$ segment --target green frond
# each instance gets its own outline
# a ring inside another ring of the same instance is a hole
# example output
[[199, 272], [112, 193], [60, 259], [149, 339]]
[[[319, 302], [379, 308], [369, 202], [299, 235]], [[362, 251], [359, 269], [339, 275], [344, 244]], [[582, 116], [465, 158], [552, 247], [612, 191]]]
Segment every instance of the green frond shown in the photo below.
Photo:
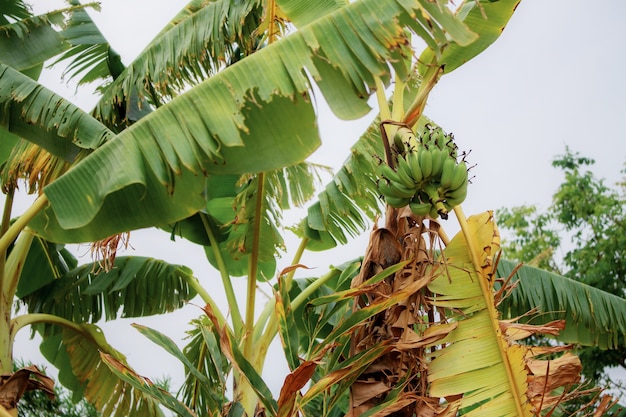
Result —
[[9, 24], [9, 19], [14, 20], [23, 20], [29, 18], [32, 14], [30, 6], [22, 0], [7, 0], [3, 2], [2, 8], [0, 11], [0, 26], [3, 26]]
[[[451, 42], [437, 58], [437, 63], [444, 67], [444, 73], [451, 72], [481, 53], [500, 36], [521, 0], [500, 0], [496, 1], [482, 0], [472, 0], [463, 2], [456, 12], [457, 17], [463, 21], [469, 29], [478, 34], [478, 39], [468, 44], [463, 45], [457, 42]], [[420, 73], [424, 74], [428, 69], [428, 65], [437, 54], [436, 50], [426, 49], [421, 55], [418, 61], [420, 66]]]
[[129, 105], [128, 99], [136, 92], [140, 94], [140, 99], [147, 98], [155, 105], [159, 105], [178, 95], [182, 91], [217, 73], [232, 58], [236, 47], [250, 49], [249, 44], [251, 31], [258, 25], [260, 0], [247, 0], [234, 3], [229, 0], [220, 0], [208, 2], [194, 0], [187, 5], [119, 76], [116, 80], [103, 91], [103, 96], [92, 113], [106, 124], [116, 124], [116, 107], [120, 104]]
[[[124, 69], [120, 56], [111, 47], [107, 40], [100, 31], [83, 6], [71, 9], [69, 20], [60, 34], [71, 47], [62, 55], [55, 60], [51, 65], [55, 65], [62, 61], [70, 61], [63, 74], [71, 79], [79, 76], [78, 85], [89, 83], [99, 79], [106, 80], [115, 79]], [[74, 6], [79, 6], [78, 0], [73, 0], [69, 2]]]
[[189, 366], [185, 368], [185, 382], [180, 391], [184, 403], [199, 414], [218, 415], [226, 401], [225, 393], [226, 387], [226, 377], [232, 368], [220, 350], [219, 341], [210, 321], [205, 317], [191, 321], [192, 329], [187, 332], [188, 343], [183, 350], [186, 357], [197, 371], [202, 373], [211, 382], [207, 384], [202, 382]]
[[42, 147], [54, 155], [69, 162], [73, 162], [81, 149], [94, 149], [113, 137], [113, 133], [93, 118], [76, 106], [24, 75], [4, 64], [0, 63], [0, 129], [23, 138]]
[[[36, 68], [35, 75], [39, 73], [45, 61], [65, 51], [69, 46], [53, 26], [63, 22], [63, 14], [59, 11], [41, 16], [33, 16], [18, 7], [13, 12], [22, 18], [14, 23], [0, 23], [0, 62], [13, 68], [18, 71], [29, 73]], [[3, 9], [6, 3], [2, 3]]]
[[377, 162], [376, 155], [384, 155], [383, 144], [378, 127], [380, 119], [376, 119], [351, 149], [350, 155], [325, 188], [318, 195], [318, 201], [309, 207], [307, 216], [295, 231], [299, 236], [310, 238], [309, 250], [322, 250], [334, 246], [336, 241], [342, 244], [348, 243], [348, 236], [355, 236], [363, 232], [366, 228], [368, 219], [373, 220], [380, 212], [383, 203], [379, 198], [374, 168]]
[[[557, 336], [557, 340], [589, 346], [597, 346], [603, 349], [616, 349], [624, 346], [626, 333], [626, 300], [617, 296], [563, 276], [523, 264], [513, 275], [511, 282], [515, 287], [509, 296], [503, 300], [499, 308], [505, 318], [513, 318], [524, 315], [529, 311], [536, 310], [536, 314], [526, 317], [532, 324], [539, 324], [559, 319], [565, 319], [566, 328]], [[518, 265], [512, 261], [500, 260], [497, 271], [500, 278], [507, 279]]]
[[99, 410], [103, 417], [125, 417], [130, 415], [140, 417], [160, 417], [164, 415], [159, 407], [159, 403], [149, 396], [134, 388], [111, 371], [101, 358], [101, 353], [109, 355], [127, 366], [124, 356], [109, 345], [98, 327], [88, 324], [82, 324], [71, 327], [64, 327], [62, 331], [44, 339], [41, 350], [45, 357], [59, 369], [59, 380], [74, 393], [74, 399], [85, 398]]
[[180, 308], [195, 296], [195, 292], [188, 284], [187, 280], [191, 275], [191, 271], [185, 267], [150, 258], [136, 257], [117, 257], [111, 270], [98, 273], [99, 264], [88, 264], [68, 272], [62, 277], [25, 296], [23, 300], [27, 305], [30, 313], [45, 313], [55, 315], [77, 323], [89, 322], [94, 323], [102, 319], [110, 320], [120, 317], [139, 317], [170, 312]]
[[77, 267], [77, 259], [61, 244], [57, 244], [46, 241], [39, 237], [35, 236], [28, 252], [17, 288], [16, 296], [21, 299], [33, 293], [41, 288], [62, 277], [70, 271]]
[[345, 0], [319, 0], [313, 2], [309, 0], [277, 0], [276, 2], [282, 11], [297, 28], [300, 28], [318, 19], [323, 17], [329, 13], [347, 5], [349, 1]]

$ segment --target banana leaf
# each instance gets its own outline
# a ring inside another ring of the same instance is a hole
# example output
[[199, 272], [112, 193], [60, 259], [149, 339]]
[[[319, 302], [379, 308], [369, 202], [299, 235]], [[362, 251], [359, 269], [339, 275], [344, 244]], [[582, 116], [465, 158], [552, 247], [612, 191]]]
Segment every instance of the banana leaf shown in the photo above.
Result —
[[533, 415], [527, 399], [527, 372], [524, 362], [524, 351], [518, 347], [507, 343], [501, 333], [493, 296], [489, 282], [489, 258], [500, 249], [496, 240], [497, 232], [491, 214], [487, 212], [467, 219], [469, 242], [461, 231], [450, 241], [433, 270], [434, 279], [427, 287], [433, 294], [433, 305], [451, 313], [446, 317], [457, 325], [447, 336], [437, 342], [441, 349], [434, 348], [431, 354], [432, 360], [428, 366], [428, 379], [431, 397], [442, 398], [463, 395], [455, 404], [461, 409], [480, 405], [465, 415], [472, 416], [492, 415], [517, 417]]
[[566, 343], [573, 343], [589, 346], [597, 346], [603, 349], [616, 349], [624, 347], [626, 332], [626, 300], [617, 296], [563, 276], [526, 265], [516, 270], [518, 263], [501, 259], [498, 264], [498, 274], [500, 278], [506, 279], [513, 273], [511, 284], [515, 286], [511, 294], [502, 301], [499, 309], [507, 319], [525, 315], [529, 311], [536, 311], [524, 319], [534, 324], [541, 324], [561, 319], [566, 321], [565, 329], [555, 338]]

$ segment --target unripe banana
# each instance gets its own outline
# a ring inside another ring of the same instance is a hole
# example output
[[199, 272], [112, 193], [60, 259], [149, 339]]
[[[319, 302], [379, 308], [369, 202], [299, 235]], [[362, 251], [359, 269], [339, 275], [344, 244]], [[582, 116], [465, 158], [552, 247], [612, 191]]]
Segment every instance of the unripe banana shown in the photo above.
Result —
[[415, 194], [416, 190], [413, 188], [409, 188], [405, 187], [401, 182], [397, 181], [391, 181], [383, 178], [379, 181], [378, 186], [379, 191], [386, 197], [405, 198], [411, 198]]
[[444, 191], [451, 189], [451, 185], [455, 170], [457, 166], [456, 161], [452, 158], [448, 156], [443, 163], [442, 171], [441, 175], [440, 184], [440, 189]]
[[407, 160], [411, 169], [411, 173], [414, 181], [418, 186], [422, 181], [424, 177], [423, 176], [422, 170], [420, 166], [418, 152], [414, 151], [407, 154]]
[[419, 144], [414, 133], [410, 128], [402, 126], [398, 129], [394, 135], [394, 144], [399, 152], [403, 154], [418, 146]]
[[430, 203], [424, 203], [418, 202], [412, 199], [409, 203], [409, 207], [414, 214], [418, 216], [424, 216], [428, 215], [432, 206]]
[[413, 177], [411, 168], [405, 158], [400, 155], [397, 159], [397, 163], [398, 165], [397, 170], [398, 176], [404, 186], [414, 189], [416, 185]]
[[400, 182], [400, 179], [396, 171], [393, 170], [387, 163], [383, 162], [375, 169], [379, 178], [387, 179], [387, 180], [396, 182]]
[[445, 201], [449, 206], [454, 207], [460, 205], [465, 199], [467, 195], [467, 184], [457, 189], [452, 191], [448, 191], [444, 196]]
[[455, 190], [461, 187], [465, 183], [467, 183], [468, 179], [468, 172], [466, 162], [462, 161], [457, 165], [455, 166], [452, 177], [450, 183], [449, 190]]
[[448, 211], [443, 204], [443, 198], [439, 194], [434, 184], [430, 183], [424, 187], [423, 191], [428, 197], [431, 204], [439, 215], [444, 219], [448, 219]]
[[441, 176], [443, 164], [443, 158], [447, 158], [447, 154], [439, 148], [435, 146], [430, 148], [431, 157], [432, 161], [432, 169], [431, 176], [434, 178], [438, 178]]
[[418, 152], [419, 160], [419, 164], [421, 168], [424, 180], [430, 179], [432, 172], [432, 155], [429, 150], [422, 147]]
[[437, 127], [433, 133], [434, 137], [432, 141], [439, 149], [444, 150], [447, 139], [443, 129]]
[[449, 139], [446, 145], [446, 148], [451, 158], [457, 159], [458, 155], [458, 147], [453, 141], [453, 139]]
[[408, 205], [410, 201], [410, 198], [408, 198], [392, 197], [390, 196], [385, 198], [385, 200], [387, 204], [395, 208], [400, 208], [404, 207]]

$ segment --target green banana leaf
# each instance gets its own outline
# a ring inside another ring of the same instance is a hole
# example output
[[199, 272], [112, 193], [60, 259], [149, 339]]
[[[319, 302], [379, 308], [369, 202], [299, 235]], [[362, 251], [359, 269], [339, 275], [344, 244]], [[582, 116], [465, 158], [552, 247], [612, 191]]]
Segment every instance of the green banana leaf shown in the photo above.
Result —
[[29, 6], [22, 0], [8, 0], [3, 3], [3, 7], [0, 11], [0, 25], [6, 25], [10, 23], [9, 18], [13, 20], [19, 20], [26, 19], [32, 16]]
[[[60, 35], [72, 46], [51, 65], [54, 65], [62, 60], [73, 59], [64, 72], [64, 76], [69, 75], [69, 80], [81, 74], [78, 85], [94, 82], [99, 79], [116, 78], [124, 69], [120, 56], [112, 48], [85, 10], [81, 8], [73, 11], [66, 25]], [[70, 4], [76, 6], [80, 4], [77, 0], [71, 0]]]
[[47, 89], [21, 73], [0, 62], [0, 129], [22, 137], [40, 146], [55, 155], [67, 161], [72, 162], [81, 149], [94, 149], [113, 137], [113, 133], [92, 117], [60, 96]]
[[427, 49], [421, 54], [418, 67], [421, 74], [425, 73], [428, 68], [428, 64], [432, 63], [435, 57], [438, 65], [443, 66], [444, 73], [448, 73], [456, 69], [481, 53], [499, 37], [521, 0], [466, 0], [456, 11], [457, 17], [463, 21], [472, 31], [478, 34], [478, 39], [466, 46], [452, 41], [438, 57], [434, 50]]
[[[189, 341], [183, 348], [183, 354], [191, 364], [185, 367], [185, 382], [180, 390], [183, 402], [198, 414], [206, 413], [219, 415], [224, 405], [227, 401], [226, 394], [226, 378], [232, 368], [221, 351], [217, 335], [207, 317], [204, 316], [189, 323], [193, 326], [187, 333]], [[196, 374], [197, 370], [206, 377], [200, 379]], [[207, 385], [201, 381], [205, 378], [211, 382]]]
[[64, 386], [73, 391], [73, 399], [77, 401], [84, 396], [91, 403], [100, 411], [103, 417], [118, 417], [135, 415], [160, 417], [164, 415], [159, 406], [159, 402], [153, 400], [152, 396], [146, 395], [140, 390], [122, 379], [105, 364], [101, 358], [101, 354], [106, 355], [127, 367], [125, 358], [108, 344], [99, 328], [90, 324], [81, 324], [70, 327], [64, 327], [62, 331], [47, 337], [40, 348], [47, 360], [59, 369], [59, 379]]
[[[556, 338], [561, 341], [589, 346], [597, 346], [603, 349], [615, 349], [624, 347], [626, 332], [626, 300], [622, 298], [560, 275], [523, 264], [514, 274], [510, 282], [516, 286], [509, 296], [502, 301], [499, 309], [505, 318], [513, 318], [524, 315], [534, 309], [538, 312], [526, 319], [535, 324], [547, 323], [552, 320], [562, 319], [566, 321], [566, 327]], [[501, 259], [497, 271], [500, 278], [507, 279], [519, 264]]]
[[61, 13], [57, 11], [43, 16], [30, 16], [10, 24], [1, 24], [0, 29], [0, 62], [11, 67], [20, 72], [36, 68], [41, 69], [45, 61], [65, 51], [69, 46], [61, 35], [53, 28], [53, 24], [63, 24], [64, 19]]
[[348, 0], [320, 0], [316, 2], [312, 2], [307, 0], [277, 0], [276, 3], [280, 9], [297, 28], [301, 28], [310, 23], [348, 4]]
[[[116, 257], [112, 270], [95, 273], [100, 267], [97, 263], [84, 265], [68, 272], [62, 277], [55, 280], [22, 298], [28, 307], [29, 313], [45, 313], [55, 315], [77, 323], [89, 322], [94, 323], [102, 319], [110, 320], [121, 317], [139, 317], [170, 312], [180, 308], [195, 296], [195, 292], [188, 284], [188, 279], [194, 279], [190, 270], [183, 266], [169, 264], [163, 261], [145, 257]], [[23, 276], [21, 280], [29, 278]]]
[[256, 46], [251, 42], [253, 31], [259, 24], [261, 17], [259, 0], [245, 0], [234, 3], [229, 0], [219, 0], [208, 2], [197, 0], [192, 0], [182, 9], [116, 79], [111, 85], [107, 86], [93, 113], [100, 120], [109, 125], [118, 124], [118, 105], [125, 102], [127, 108], [133, 92], [138, 92], [141, 98], [148, 98], [157, 106], [215, 74], [224, 67], [224, 62], [232, 61], [237, 44], [248, 56]]
[[64, 245], [52, 243], [35, 236], [28, 252], [18, 284], [16, 294], [17, 298], [24, 298], [65, 275], [71, 270], [77, 267], [77, 260], [72, 253], [67, 250]]

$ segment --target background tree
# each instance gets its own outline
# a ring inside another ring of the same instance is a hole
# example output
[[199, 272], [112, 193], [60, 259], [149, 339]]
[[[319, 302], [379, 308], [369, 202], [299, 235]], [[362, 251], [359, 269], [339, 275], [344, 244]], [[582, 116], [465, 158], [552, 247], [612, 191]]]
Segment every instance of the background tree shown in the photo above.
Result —
[[[564, 173], [564, 180], [554, 194], [552, 203], [544, 210], [540, 211], [534, 206], [526, 206], [499, 209], [497, 216], [505, 238], [503, 249], [505, 257], [552, 271], [621, 297], [625, 295], [626, 271], [626, 221], [624, 183], [608, 186], [603, 179], [596, 178], [590, 168], [595, 161], [567, 149], [565, 154], [554, 158], [553, 165]], [[595, 347], [579, 348], [585, 377], [594, 384], [605, 384], [623, 390], [622, 384], [617, 381], [612, 381], [608, 373], [613, 368], [626, 369], [626, 351], [623, 347], [605, 351]]]

